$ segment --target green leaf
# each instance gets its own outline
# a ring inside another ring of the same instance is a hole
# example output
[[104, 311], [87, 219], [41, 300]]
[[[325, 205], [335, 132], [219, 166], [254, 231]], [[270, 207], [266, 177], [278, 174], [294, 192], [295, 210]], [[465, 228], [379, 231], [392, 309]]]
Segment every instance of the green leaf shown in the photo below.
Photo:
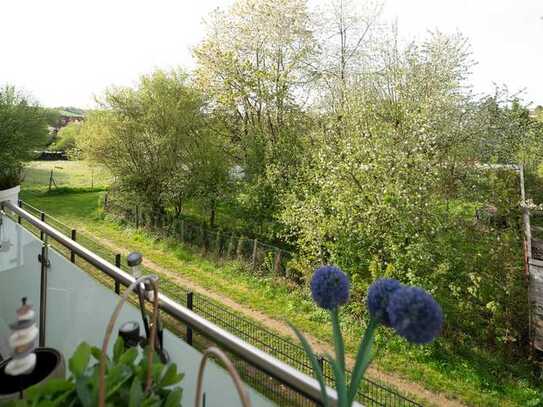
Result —
[[72, 356], [69, 361], [69, 367], [71, 372], [75, 378], [79, 378], [84, 372], [89, 362], [91, 349], [89, 345], [85, 342], [82, 342], [77, 348]]
[[139, 407], [141, 403], [143, 396], [142, 384], [138, 378], [139, 377], [134, 377], [130, 390], [129, 407]]
[[379, 324], [379, 319], [371, 318], [362, 340], [361, 341], [356, 358], [355, 365], [352, 373], [350, 386], [349, 387], [348, 400], [350, 404], [355, 399], [358, 387], [371, 360], [371, 349], [374, 337], [375, 330]]
[[[91, 348], [91, 354], [95, 360], [100, 361], [100, 360], [102, 353], [101, 349], [97, 347], [93, 346]], [[107, 359], [107, 354], [106, 357]]]
[[121, 355], [119, 359], [119, 363], [128, 365], [132, 365], [133, 363], [136, 359], [138, 355], [138, 350], [136, 347], [132, 347], [127, 350]]
[[178, 383], [183, 379], [183, 375], [177, 373], [177, 366], [173, 363], [169, 363], [165, 368], [160, 379], [159, 384], [161, 387], [165, 387], [173, 385]]
[[118, 337], [114, 345], [113, 354], [113, 361], [114, 363], [118, 363], [119, 359], [124, 352], [125, 348], [124, 342], [122, 338]]
[[183, 390], [180, 388], [176, 388], [169, 393], [167, 397], [163, 407], [178, 407], [181, 405], [181, 401], [183, 393]]
[[[93, 406], [92, 395], [91, 391], [89, 387], [89, 380], [85, 378], [81, 378], [76, 381], [75, 386], [78, 397], [81, 403], [85, 407], [89, 407]], [[89, 356], [90, 354], [90, 348], [89, 350]]]
[[329, 402], [328, 397], [326, 391], [326, 387], [322, 370], [310, 345], [306, 339], [300, 331], [292, 324], [288, 322], [289, 325], [296, 335], [300, 341], [308, 357], [313, 368], [316, 379], [319, 382], [321, 390], [321, 396], [323, 403], [323, 407], [329, 407]]

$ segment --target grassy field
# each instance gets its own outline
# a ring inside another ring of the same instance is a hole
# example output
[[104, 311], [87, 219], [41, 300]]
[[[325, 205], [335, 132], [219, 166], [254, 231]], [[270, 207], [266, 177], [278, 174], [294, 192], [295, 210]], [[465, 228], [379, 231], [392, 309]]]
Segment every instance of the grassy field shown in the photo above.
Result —
[[[112, 178], [109, 172], [103, 166], [89, 163], [85, 161], [33, 161], [25, 169], [23, 186], [25, 189], [42, 190], [49, 188], [51, 173], [53, 169], [53, 178], [57, 188], [63, 188], [68, 187], [74, 189], [95, 189], [100, 190], [106, 188], [111, 184]], [[56, 189], [54, 184], [51, 189]]]
[[[79, 188], [87, 188], [84, 184], [88, 170], [80, 163], [73, 163], [75, 175], [65, 174], [73, 179], [75, 191], [66, 188], [48, 193], [37, 179], [31, 172], [40, 169], [38, 165], [31, 165], [27, 173], [29, 177], [23, 186], [22, 199], [75, 227], [79, 228], [119, 246], [140, 251], [149, 259], [165, 268], [176, 271], [184, 277], [203, 287], [221, 294], [250, 309], [258, 310], [278, 320], [289, 320], [305, 331], [325, 342], [330, 342], [330, 325], [326, 314], [314, 306], [306, 289], [293, 286], [282, 279], [253, 275], [237, 262], [218, 262], [201, 256], [200, 253], [171, 240], [157, 238], [140, 230], [136, 230], [104, 216], [100, 206], [104, 192], [83, 192]], [[476, 349], [465, 349], [451, 348], [440, 340], [435, 346], [419, 348], [408, 346], [395, 337], [380, 336], [378, 343], [381, 349], [375, 364], [385, 370], [402, 376], [408, 380], [421, 383], [430, 390], [461, 400], [466, 404], [478, 406], [543, 406], [541, 391], [532, 379], [528, 364], [520, 361], [508, 364], [492, 355]], [[362, 330], [361, 321], [345, 320], [347, 349], [353, 354]]]

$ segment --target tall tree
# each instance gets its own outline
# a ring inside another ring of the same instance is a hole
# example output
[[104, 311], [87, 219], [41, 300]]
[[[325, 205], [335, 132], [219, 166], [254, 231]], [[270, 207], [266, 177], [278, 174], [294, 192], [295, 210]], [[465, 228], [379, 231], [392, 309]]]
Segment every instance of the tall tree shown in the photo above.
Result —
[[300, 136], [308, 122], [301, 110], [302, 90], [312, 78], [307, 62], [316, 49], [312, 34], [305, 0], [239, 0], [226, 12], [218, 10], [209, 17], [206, 39], [193, 51], [199, 66], [196, 71], [197, 83], [212, 101], [211, 106], [216, 117], [221, 118], [231, 140], [224, 153], [231, 155], [242, 169], [245, 176], [247, 190], [240, 202], [260, 227], [274, 215], [281, 189], [296, 170], [300, 149]]
[[102, 102], [102, 110], [90, 112], [81, 129], [80, 146], [90, 157], [106, 165], [117, 179], [117, 185], [121, 191], [128, 191], [135, 194], [139, 201], [148, 204], [156, 215], [161, 215], [168, 203], [180, 207], [189, 194], [187, 188], [191, 175], [189, 171], [194, 150], [206, 142], [207, 133], [205, 129], [205, 105], [201, 94], [191, 86], [186, 74], [178, 71], [168, 72], [159, 71], [142, 77], [136, 89], [128, 88], [112, 88], [107, 91]]
[[19, 91], [12, 86], [7, 85], [0, 89], [0, 146], [0, 186], [16, 186], [20, 181], [23, 163], [33, 157], [33, 150], [43, 147], [47, 143], [48, 127], [47, 114], [31, 97]]

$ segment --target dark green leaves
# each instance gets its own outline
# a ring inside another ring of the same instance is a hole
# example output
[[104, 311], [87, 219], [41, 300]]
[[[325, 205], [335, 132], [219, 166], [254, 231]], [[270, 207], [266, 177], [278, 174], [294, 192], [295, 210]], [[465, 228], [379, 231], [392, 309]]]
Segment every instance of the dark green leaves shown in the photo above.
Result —
[[71, 371], [75, 378], [79, 378], [84, 372], [89, 362], [90, 357], [91, 353], [91, 348], [86, 342], [82, 342], [77, 348], [72, 357], [69, 361], [69, 367]]
[[[123, 341], [119, 338], [114, 345], [112, 362], [108, 359], [105, 381], [106, 385], [106, 405], [110, 406], [149, 407], [159, 407], [163, 406], [172, 407], [181, 405], [182, 388], [170, 388], [182, 380], [183, 374], [177, 372], [177, 366], [173, 363], [166, 365], [161, 364], [158, 357], [153, 358], [152, 374], [153, 380], [151, 389], [146, 393], [144, 388], [147, 366], [147, 359], [138, 347], [125, 349]], [[68, 362], [72, 376], [68, 380], [56, 379], [30, 389], [27, 393], [30, 404], [24, 404], [20, 406], [74, 406], [93, 407], [97, 405], [98, 391], [98, 375], [101, 350], [83, 342], [78, 347]], [[91, 355], [95, 361], [89, 366]]]

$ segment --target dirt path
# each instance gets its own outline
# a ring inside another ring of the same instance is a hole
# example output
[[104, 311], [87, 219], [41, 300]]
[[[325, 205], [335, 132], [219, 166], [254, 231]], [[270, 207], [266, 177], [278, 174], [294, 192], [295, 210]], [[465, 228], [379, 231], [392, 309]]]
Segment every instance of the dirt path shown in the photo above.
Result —
[[[206, 296], [225, 305], [234, 310], [259, 322], [269, 329], [297, 340], [289, 326], [283, 321], [272, 318], [268, 315], [240, 304], [221, 294], [203, 287], [184, 277], [180, 273], [169, 270], [150, 260], [144, 258], [143, 265], [163, 277], [176, 284]], [[387, 383], [408, 395], [415, 395], [418, 399], [422, 399], [426, 405], [444, 407], [467, 407], [461, 401], [449, 399], [442, 394], [433, 392], [416, 383], [412, 383], [398, 375], [382, 371], [373, 367], [369, 367], [367, 374], [369, 378]], [[128, 250], [107, 239], [97, 237], [89, 233], [85, 229], [80, 227], [87, 236], [91, 236], [95, 241], [117, 253], [127, 254]], [[305, 332], [304, 333], [316, 352], [333, 354], [333, 347]], [[347, 366], [352, 369], [354, 358], [347, 356]]]

